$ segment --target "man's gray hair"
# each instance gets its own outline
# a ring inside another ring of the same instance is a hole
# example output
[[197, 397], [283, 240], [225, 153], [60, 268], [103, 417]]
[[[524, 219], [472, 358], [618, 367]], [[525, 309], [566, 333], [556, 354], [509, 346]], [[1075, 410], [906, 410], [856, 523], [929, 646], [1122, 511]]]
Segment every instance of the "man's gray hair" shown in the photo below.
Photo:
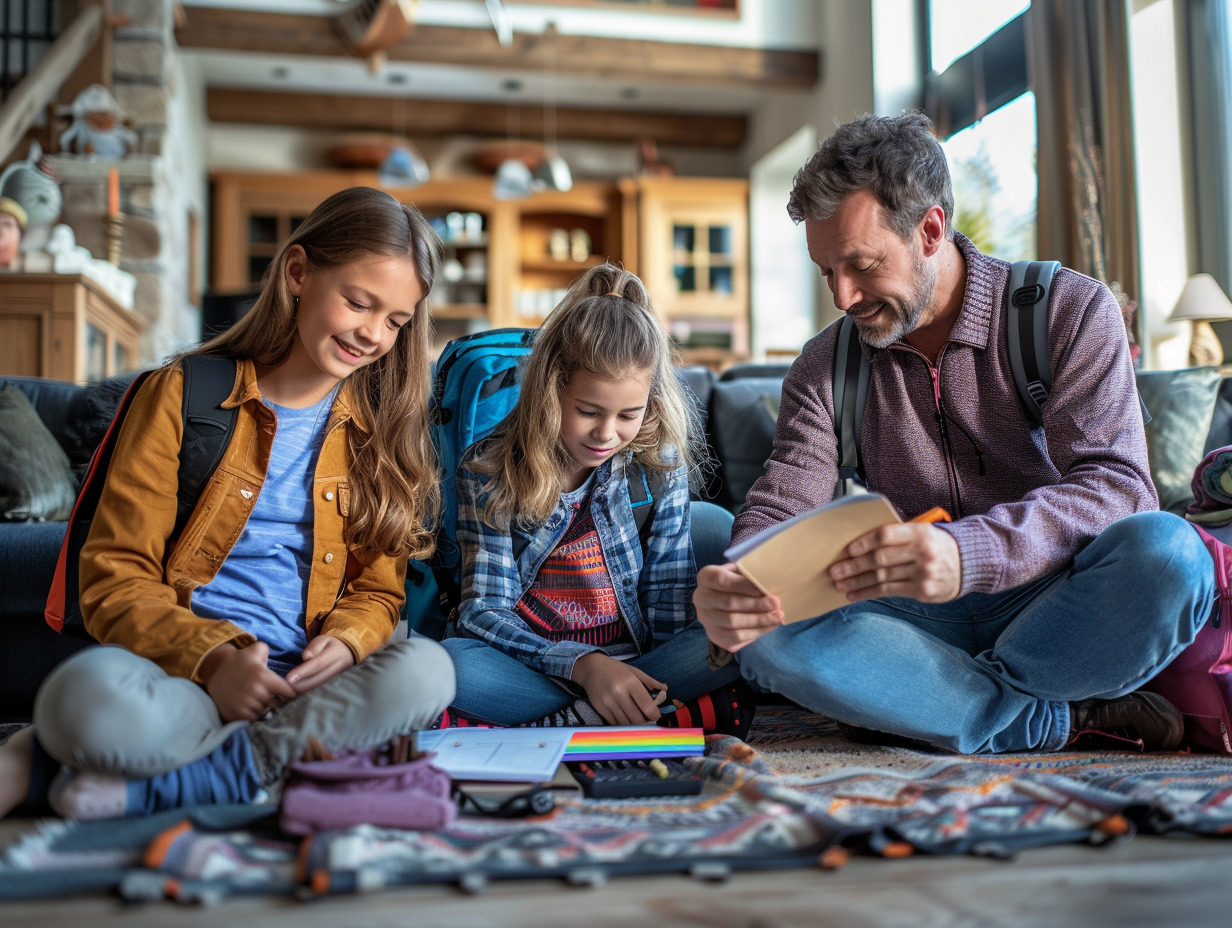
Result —
[[910, 113], [895, 117], [867, 115], [839, 127], [795, 175], [787, 209], [794, 222], [829, 219], [849, 195], [864, 188], [873, 192], [884, 210], [887, 225], [906, 242], [930, 208], [936, 205], [943, 207], [947, 238], [951, 238], [954, 206], [951, 179], [944, 151], [933, 133], [931, 121], [923, 113]]

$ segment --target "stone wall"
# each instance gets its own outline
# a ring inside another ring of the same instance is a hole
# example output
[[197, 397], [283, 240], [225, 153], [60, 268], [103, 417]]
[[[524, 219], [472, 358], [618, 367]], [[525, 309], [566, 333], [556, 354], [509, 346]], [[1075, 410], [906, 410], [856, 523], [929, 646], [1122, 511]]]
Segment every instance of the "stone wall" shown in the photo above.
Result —
[[74, 230], [77, 241], [97, 258], [107, 258], [107, 177], [110, 167], [118, 167], [124, 224], [119, 266], [137, 279], [134, 309], [148, 322], [141, 349], [141, 365], [154, 364], [200, 339], [200, 315], [189, 282], [190, 258], [200, 261], [200, 255], [190, 255], [189, 213], [202, 217], [205, 179], [185, 166], [174, 118], [177, 94], [178, 54], [174, 39], [174, 0], [111, 0], [112, 12], [126, 23], [114, 30], [111, 90], [138, 139], [136, 151], [118, 162], [63, 153], [50, 159], [61, 181], [64, 203], [60, 219]]

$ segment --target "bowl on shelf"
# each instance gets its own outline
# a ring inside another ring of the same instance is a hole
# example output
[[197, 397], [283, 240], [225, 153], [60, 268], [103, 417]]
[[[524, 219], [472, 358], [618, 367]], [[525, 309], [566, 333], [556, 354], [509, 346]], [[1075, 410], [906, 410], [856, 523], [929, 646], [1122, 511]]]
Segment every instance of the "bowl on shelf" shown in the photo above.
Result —
[[478, 170], [488, 173], [496, 173], [502, 164], [508, 161], [517, 161], [523, 163], [532, 172], [545, 158], [545, 148], [542, 143], [522, 140], [493, 140], [481, 144], [471, 156], [471, 163]]

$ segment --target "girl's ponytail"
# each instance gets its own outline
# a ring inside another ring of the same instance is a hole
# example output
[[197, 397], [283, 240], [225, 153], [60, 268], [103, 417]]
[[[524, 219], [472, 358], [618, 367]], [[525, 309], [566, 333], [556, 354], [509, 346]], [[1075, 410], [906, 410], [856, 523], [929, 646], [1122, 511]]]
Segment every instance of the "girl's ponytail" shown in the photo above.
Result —
[[633, 372], [650, 372], [650, 393], [642, 426], [629, 448], [642, 467], [663, 472], [693, 466], [701, 432], [696, 408], [684, 395], [676, 369], [677, 355], [639, 277], [609, 262], [582, 273], [540, 328], [522, 380], [521, 398], [503, 429], [485, 444], [481, 455], [468, 465], [476, 472], [490, 477], [484, 521], [502, 530], [515, 521], [530, 528], [547, 520], [557, 504], [569, 459], [561, 440], [561, 396], [572, 375], [579, 370], [616, 381]]

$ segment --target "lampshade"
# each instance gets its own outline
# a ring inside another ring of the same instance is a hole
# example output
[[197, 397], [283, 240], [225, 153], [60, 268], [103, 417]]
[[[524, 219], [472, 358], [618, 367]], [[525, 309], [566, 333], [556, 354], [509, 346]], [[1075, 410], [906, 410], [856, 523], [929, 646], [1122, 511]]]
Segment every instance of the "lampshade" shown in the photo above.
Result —
[[559, 153], [551, 149], [545, 149], [545, 156], [532, 173], [532, 187], [537, 191], [551, 190], [561, 192], [566, 192], [570, 190], [573, 184], [571, 171], [567, 163]]
[[1210, 274], [1201, 273], [1190, 276], [1167, 321], [1207, 320], [1207, 321], [1232, 319], [1232, 303], [1217, 282]]
[[531, 196], [533, 179], [529, 168], [522, 160], [510, 159], [501, 163], [496, 172], [492, 193], [494, 198], [500, 200], [512, 200], [525, 198]]
[[401, 144], [392, 148], [379, 168], [379, 178], [382, 185], [388, 187], [409, 187], [418, 185], [428, 180], [430, 172], [427, 164], [419, 152], [409, 145]]

